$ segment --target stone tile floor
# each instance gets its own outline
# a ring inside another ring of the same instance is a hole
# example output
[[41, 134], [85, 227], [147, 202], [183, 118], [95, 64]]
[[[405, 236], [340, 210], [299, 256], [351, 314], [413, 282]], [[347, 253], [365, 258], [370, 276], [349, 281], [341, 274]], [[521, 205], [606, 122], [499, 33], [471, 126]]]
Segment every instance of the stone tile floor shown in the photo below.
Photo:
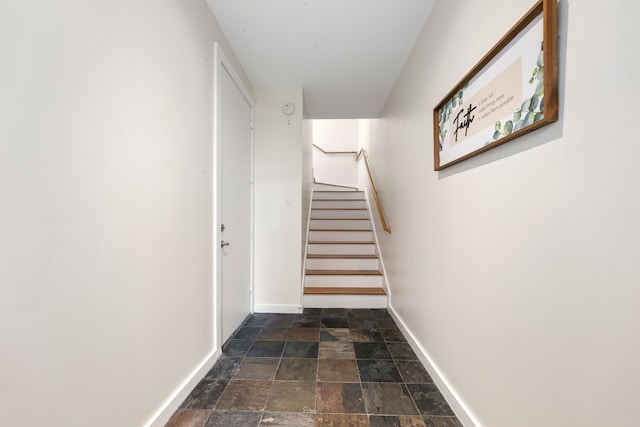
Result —
[[168, 422], [167, 427], [259, 426], [324, 427], [458, 427], [462, 426], [386, 310], [353, 309], [305, 309], [302, 314], [255, 314], [250, 316], [223, 348], [223, 354]]

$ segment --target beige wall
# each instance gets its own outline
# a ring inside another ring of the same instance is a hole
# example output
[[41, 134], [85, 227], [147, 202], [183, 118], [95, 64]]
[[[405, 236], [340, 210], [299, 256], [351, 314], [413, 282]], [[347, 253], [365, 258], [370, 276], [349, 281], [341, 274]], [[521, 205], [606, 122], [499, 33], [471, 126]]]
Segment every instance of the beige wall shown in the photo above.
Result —
[[4, 2], [1, 8], [0, 127], [0, 409], [2, 425], [97, 426], [136, 426], [145, 424], [215, 350], [213, 346], [212, 269], [212, 166], [213, 44], [217, 39], [232, 58], [232, 52], [203, 0], [152, 0], [95, 2], [62, 0], [54, 2]]
[[[255, 310], [259, 312], [296, 312], [300, 309], [301, 299], [301, 280], [302, 274], [300, 261], [302, 235], [303, 155], [303, 93], [301, 88], [275, 89], [256, 88], [254, 92], [255, 106]], [[282, 110], [282, 105], [288, 102], [295, 103], [296, 109], [292, 115], [285, 115]]]
[[370, 151], [383, 154], [370, 157], [385, 174], [381, 187], [393, 234], [382, 240], [382, 250], [392, 292], [391, 304], [440, 375], [467, 410], [484, 427], [560, 427], [633, 426], [638, 425], [640, 385], [640, 309], [640, 200], [638, 196], [640, 147], [632, 124], [636, 122], [636, 74], [639, 3], [626, 0], [613, 6], [596, 2], [560, 1], [560, 121], [439, 173], [433, 172], [432, 109], [490, 47], [532, 6], [532, 0], [503, 1], [439, 0], [384, 110]]

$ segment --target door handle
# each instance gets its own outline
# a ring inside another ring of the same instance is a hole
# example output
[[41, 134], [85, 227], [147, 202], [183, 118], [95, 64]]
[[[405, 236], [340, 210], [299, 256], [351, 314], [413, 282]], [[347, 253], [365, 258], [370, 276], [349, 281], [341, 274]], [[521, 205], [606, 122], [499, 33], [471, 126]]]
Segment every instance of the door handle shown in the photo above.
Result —
[[223, 247], [228, 246], [231, 244], [228, 242], [224, 242], [226, 241], [222, 240], [220, 246], [221, 244], [221, 248], [225, 248]]

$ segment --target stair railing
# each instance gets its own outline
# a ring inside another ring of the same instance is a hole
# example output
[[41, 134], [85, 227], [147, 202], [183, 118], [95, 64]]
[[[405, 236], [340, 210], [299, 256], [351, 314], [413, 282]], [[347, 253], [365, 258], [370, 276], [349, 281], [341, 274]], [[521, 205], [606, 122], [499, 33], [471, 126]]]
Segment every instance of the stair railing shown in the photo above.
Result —
[[381, 222], [382, 228], [387, 232], [391, 234], [391, 230], [387, 223], [382, 209], [381, 204], [379, 197], [370, 168], [368, 161], [368, 156], [365, 149], [361, 148], [359, 152], [356, 156], [356, 161], [358, 162], [363, 158], [369, 178], [372, 189], [373, 194], [377, 209]]
[[[361, 148], [359, 152], [353, 151], [326, 151], [315, 144], [312, 144], [314, 148], [318, 149], [323, 153], [329, 155], [337, 155], [342, 154], [355, 155], [357, 163], [363, 158], [371, 185], [376, 206], [381, 222], [382, 228], [387, 232], [391, 234], [391, 229], [388, 225], [382, 209], [378, 193], [371, 171], [368, 161], [368, 156], [365, 149]], [[314, 177], [314, 183], [315, 181], [315, 175]]]
[[329, 155], [347, 154], [351, 155], [355, 155], [359, 154], [355, 151], [326, 151], [317, 145], [316, 144], [312, 144], [313, 146], [314, 147], [319, 150], [323, 153]]

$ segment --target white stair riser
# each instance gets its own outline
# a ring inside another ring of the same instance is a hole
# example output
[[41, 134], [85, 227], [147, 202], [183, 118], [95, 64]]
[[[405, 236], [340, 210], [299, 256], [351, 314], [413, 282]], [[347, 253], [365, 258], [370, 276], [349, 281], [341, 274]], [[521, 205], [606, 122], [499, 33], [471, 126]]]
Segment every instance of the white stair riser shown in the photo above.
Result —
[[312, 208], [327, 208], [344, 209], [355, 208], [362, 209], [367, 207], [365, 200], [312, 200]]
[[371, 225], [369, 220], [360, 219], [354, 220], [348, 220], [344, 219], [340, 220], [318, 219], [319, 220], [312, 219], [310, 222], [310, 229], [319, 230], [350, 230], [371, 230]]
[[373, 287], [381, 287], [383, 284], [382, 275], [307, 275], [305, 278], [305, 286], [310, 287], [360, 287], [364, 288]]
[[309, 308], [387, 308], [387, 296], [383, 295], [304, 295], [303, 306]]
[[332, 255], [376, 255], [376, 248], [374, 244], [316, 244], [310, 243], [307, 250], [308, 254], [317, 255], [325, 254]]
[[313, 200], [331, 200], [335, 199], [348, 200], [360, 200], [364, 199], [364, 193], [361, 191], [323, 191], [317, 192], [317, 191], [313, 193]]
[[312, 209], [311, 216], [312, 219], [326, 218], [337, 219], [335, 218], [356, 219], [368, 219], [369, 215], [368, 210], [364, 210], [352, 209], [348, 210], [330, 209]]
[[313, 190], [316, 191], [356, 191], [356, 189], [349, 187], [345, 187], [335, 186], [330, 184], [326, 184], [316, 183], [314, 184], [313, 185]]
[[373, 242], [373, 231], [318, 231], [314, 230], [309, 232], [309, 241], [316, 242], [322, 241], [323, 242], [327, 241], [336, 242]]
[[378, 258], [370, 259], [366, 258], [364, 259], [342, 258], [308, 258], [306, 262], [306, 268], [312, 270], [380, 270], [380, 264]]

